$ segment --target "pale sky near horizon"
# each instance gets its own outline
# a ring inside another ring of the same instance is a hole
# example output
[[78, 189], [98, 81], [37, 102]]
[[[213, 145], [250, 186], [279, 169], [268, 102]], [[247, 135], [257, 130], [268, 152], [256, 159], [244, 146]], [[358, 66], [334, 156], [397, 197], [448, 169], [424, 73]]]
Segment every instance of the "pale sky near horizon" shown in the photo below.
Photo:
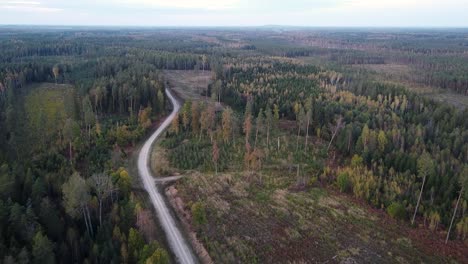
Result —
[[251, 26], [274, 25], [312, 26], [339, 26], [374, 27], [468, 27], [468, 0], [287, 0], [108, 0], [0, 0], [0, 24], [53, 25], [107, 25], [130, 26]]

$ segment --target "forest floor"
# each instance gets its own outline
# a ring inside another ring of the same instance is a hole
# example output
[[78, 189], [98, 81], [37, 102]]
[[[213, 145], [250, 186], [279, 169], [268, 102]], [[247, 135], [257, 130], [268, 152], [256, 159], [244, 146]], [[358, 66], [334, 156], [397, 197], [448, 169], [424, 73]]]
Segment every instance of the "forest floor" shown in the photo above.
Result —
[[[333, 187], [325, 187], [317, 182], [301, 190], [297, 190], [295, 172], [288, 171], [287, 166], [265, 169], [260, 172], [230, 171], [218, 175], [193, 171], [182, 173], [185, 177], [167, 188], [166, 193], [173, 195], [169, 199], [179, 200], [186, 210], [181, 216], [192, 223], [192, 229], [204, 243], [214, 261], [221, 263], [383, 263], [449, 263], [454, 258], [465, 264], [468, 260], [461, 244], [444, 246], [442, 236], [422, 228], [418, 229], [411, 228], [407, 222], [399, 222], [390, 218], [384, 211], [373, 208], [364, 202], [349, 195], [340, 193]], [[198, 226], [191, 218], [191, 206], [195, 203], [202, 203], [206, 209], [207, 223]], [[165, 162], [164, 151], [158, 156]], [[173, 169], [169, 166], [162, 169], [169, 172]]]
[[185, 100], [189, 99], [195, 101], [203, 101], [207, 102], [211, 101], [211, 98], [201, 95], [207, 88], [211, 81], [212, 73], [211, 71], [198, 71], [198, 73], [195, 71], [173, 70], [165, 70], [164, 75], [166, 79], [169, 83], [169, 87], [175, 91], [181, 98]]

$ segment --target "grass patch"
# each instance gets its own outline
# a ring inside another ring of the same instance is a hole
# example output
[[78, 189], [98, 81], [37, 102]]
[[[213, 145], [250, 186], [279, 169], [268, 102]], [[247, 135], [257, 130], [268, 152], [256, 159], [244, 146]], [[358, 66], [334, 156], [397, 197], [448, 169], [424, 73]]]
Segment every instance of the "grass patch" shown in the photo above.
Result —
[[69, 85], [59, 85], [47, 83], [42, 83], [44, 84], [35, 85], [30, 88], [31, 89], [25, 99], [25, 107], [26, 113], [30, 126], [36, 128], [44, 128], [48, 133], [52, 133], [60, 129], [65, 120], [73, 114], [65, 108], [66, 100], [71, 96], [73, 96], [73, 87]]

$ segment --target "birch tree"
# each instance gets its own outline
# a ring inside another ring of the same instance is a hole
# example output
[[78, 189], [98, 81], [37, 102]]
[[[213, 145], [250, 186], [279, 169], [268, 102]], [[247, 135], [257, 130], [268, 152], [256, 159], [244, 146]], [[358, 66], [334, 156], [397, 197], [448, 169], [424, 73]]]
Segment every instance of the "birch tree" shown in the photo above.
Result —
[[76, 218], [81, 214], [85, 222], [86, 227], [88, 232], [92, 237], [93, 234], [93, 229], [89, 211], [88, 204], [90, 202], [91, 198], [89, 187], [85, 180], [81, 177], [79, 173], [75, 172], [62, 186], [63, 200], [64, 206], [66, 211], [71, 217]]
[[327, 148], [327, 152], [328, 152], [334, 139], [339, 131], [345, 126], [345, 124], [342, 116], [339, 116], [336, 121], [334, 125], [332, 124], [328, 125], [330, 126], [330, 131], [332, 132], [332, 136]]
[[463, 197], [468, 200], [468, 165], [465, 165], [459, 176], [459, 181], [460, 189], [459, 194], [454, 211], [449, 227], [445, 242], [447, 245], [447, 243], [449, 239], [452, 227], [457, 214], [457, 212], [459, 205], [460, 201]]
[[418, 171], [418, 177], [423, 179], [423, 180], [417, 203], [412, 219], [411, 224], [414, 224], [417, 212], [418, 211], [424, 188], [426, 181], [427, 176], [431, 174], [433, 172], [434, 166], [433, 161], [429, 154], [426, 152], [424, 152], [419, 159], [417, 163]]
[[99, 222], [101, 226], [102, 224], [102, 213], [103, 201], [114, 191], [114, 187], [112, 182], [110, 176], [104, 173], [99, 173], [97, 174], [93, 174], [91, 178], [89, 180], [90, 186], [94, 189], [99, 205]]

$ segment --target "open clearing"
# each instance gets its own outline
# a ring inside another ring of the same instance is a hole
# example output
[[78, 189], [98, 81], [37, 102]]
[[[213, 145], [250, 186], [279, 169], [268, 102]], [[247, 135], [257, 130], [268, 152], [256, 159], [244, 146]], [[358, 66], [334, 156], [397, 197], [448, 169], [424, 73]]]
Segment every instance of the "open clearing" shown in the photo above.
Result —
[[375, 74], [376, 74], [377, 78], [399, 85], [403, 85], [413, 92], [420, 94], [439, 102], [446, 102], [458, 108], [468, 108], [468, 96], [456, 93], [450, 90], [438, 88], [438, 87], [425, 86], [407, 80], [411, 80], [410, 74], [417, 74], [410, 66], [399, 64], [364, 64], [362, 65], [354, 65], [353, 68], [358, 69], [364, 69], [369, 70]]
[[207, 88], [211, 81], [212, 72], [207, 70], [203, 71], [193, 71], [171, 70], [164, 71], [164, 75], [166, 79], [169, 83], [170, 88], [174, 90], [180, 97], [185, 100], [190, 99], [196, 101], [209, 101], [210, 99], [202, 95]]
[[45, 83], [32, 86], [28, 89], [31, 89], [25, 99], [25, 108], [27, 117], [31, 127], [35, 128], [42, 127], [49, 133], [55, 132], [70, 114], [66, 110], [66, 98], [73, 95], [73, 87], [69, 85]]
[[[276, 166], [266, 165], [261, 171], [253, 172], [244, 171], [238, 166], [218, 175], [208, 172], [180, 171], [185, 177], [168, 188], [169, 199], [177, 201], [179, 217], [191, 223], [191, 229], [204, 244], [212, 259], [217, 263], [393, 263], [447, 263], [451, 260], [442, 256], [457, 254], [457, 259], [464, 259], [462, 250], [443, 247], [433, 251], [444, 243], [438, 234], [425, 229], [410, 228], [407, 222], [399, 222], [389, 218], [384, 211], [372, 208], [362, 201], [351, 196], [337, 192], [334, 187], [328, 188], [310, 178], [307, 187], [299, 190], [295, 188], [297, 181], [295, 170], [288, 167], [282, 155], [278, 155], [279, 160], [273, 162]], [[172, 168], [167, 156], [168, 152], [161, 144], [156, 144], [152, 159], [157, 160], [167, 174], [178, 170]], [[192, 212], [194, 204], [202, 204], [206, 214], [206, 223], [197, 223]], [[314, 141], [318, 150], [324, 142]], [[233, 159], [230, 164], [238, 163], [243, 161]]]
[[273, 172], [269, 174], [226, 173], [219, 175], [194, 173], [178, 182], [175, 186], [178, 191], [178, 196], [184, 203], [188, 213], [192, 204], [199, 202], [205, 205], [207, 217], [206, 224], [194, 226], [200, 240], [205, 241], [205, 245], [215, 262], [224, 263], [299, 263], [370, 263], [447, 263], [448, 259], [434, 255], [438, 253], [425, 250], [420, 243], [407, 237], [411, 229], [403, 223], [389, 219], [381, 212], [361, 204], [347, 196], [318, 187], [314, 187], [302, 192], [296, 192], [289, 189], [288, 185], [293, 184], [291, 178], [284, 174]]

